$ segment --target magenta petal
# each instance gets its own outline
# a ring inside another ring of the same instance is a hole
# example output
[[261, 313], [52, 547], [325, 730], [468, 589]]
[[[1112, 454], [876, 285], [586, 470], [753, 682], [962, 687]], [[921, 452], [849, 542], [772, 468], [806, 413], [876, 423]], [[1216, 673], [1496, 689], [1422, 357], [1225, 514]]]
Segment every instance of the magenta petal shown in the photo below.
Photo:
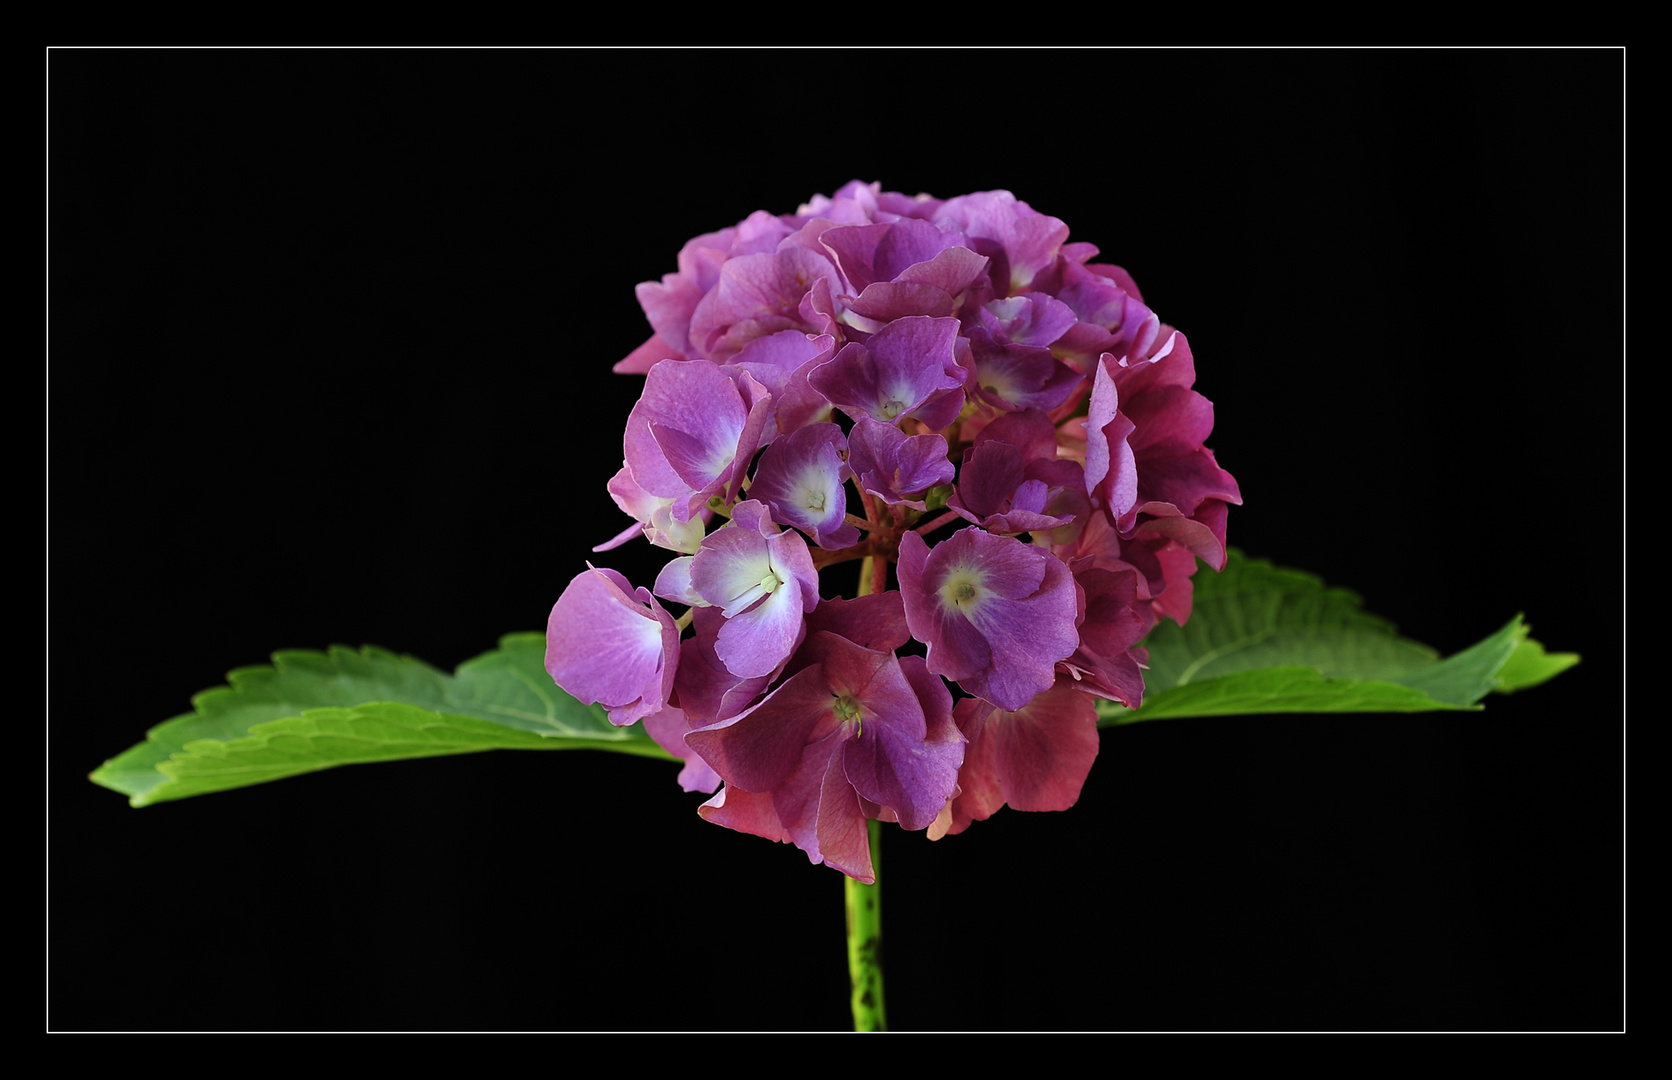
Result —
[[758, 794], [728, 785], [699, 807], [699, 815], [705, 820], [742, 832], [779, 842], [790, 843], [794, 840], [779, 818], [770, 793]]
[[985, 518], [1008, 510], [1010, 501], [1024, 480], [1023, 458], [1019, 449], [1007, 443], [991, 441], [978, 443], [966, 452], [956, 491], [958, 503], [948, 503], [952, 509], [969, 512], [964, 516], [979, 524]]
[[991, 703], [972, 697], [958, 701], [954, 713], [957, 723], [967, 740], [964, 760], [958, 776], [958, 793], [951, 806], [952, 825], [946, 831], [954, 835], [965, 830], [972, 821], [985, 820], [1004, 806], [1004, 797], [994, 760], [995, 740], [986, 737], [985, 728], [986, 719], [998, 710]]
[[1064, 680], [1037, 697], [1023, 709], [988, 717], [986, 731], [993, 741], [993, 760], [1008, 806], [1021, 811], [1062, 811], [1076, 803], [1097, 755], [1097, 710], [1088, 696], [1074, 691], [1071, 683]]
[[[833, 768], [840, 778], [841, 750], [850, 734], [845, 726], [838, 724], [828, 729], [820, 728], [817, 738], [803, 746], [794, 770], [771, 791], [774, 809], [795, 843], [815, 862], [825, 861], [821, 846], [820, 828], [827, 783], [838, 778], [830, 776]], [[829, 813], [834, 822], [841, 801], [858, 799], [849, 784], [841, 777]]]
[[910, 637], [900, 593], [896, 590], [859, 597], [851, 600], [840, 598], [822, 600], [814, 611], [807, 616], [806, 624], [809, 637], [820, 631], [830, 632], [871, 650], [892, 652], [905, 645]]
[[665, 359], [682, 359], [686, 358], [679, 350], [672, 346], [659, 335], [653, 334], [648, 340], [623, 359], [614, 365], [613, 372], [620, 374], [645, 374], [657, 363]]
[[931, 285], [955, 298], [974, 284], [988, 265], [988, 260], [970, 249], [960, 246], [953, 246], [944, 249], [928, 260], [914, 264], [897, 275], [898, 281]]
[[996, 343], [985, 331], [972, 331], [971, 338], [969, 393], [996, 408], [1008, 411], [1031, 409], [1049, 411], [1067, 400], [1084, 376], [1054, 357], [1049, 349], [1017, 344]]
[[847, 298], [849, 308], [871, 322], [885, 324], [904, 317], [919, 316], [942, 318], [953, 316], [956, 307], [955, 297], [932, 285], [910, 282], [878, 282], [867, 287], [859, 296]]
[[1099, 748], [1096, 711], [1092, 699], [1074, 690], [1071, 683], [1060, 681], [1054, 687], [1033, 699], [1024, 709], [1009, 713], [1001, 712], [987, 718], [986, 733], [994, 742], [994, 763], [1007, 805], [1026, 812], [1068, 810], [1077, 800]]
[[975, 441], [977, 445], [990, 441], [1002, 441], [1014, 446], [1021, 452], [1024, 460], [1055, 460], [1059, 456], [1055, 424], [1045, 412], [1037, 409], [1030, 409], [1019, 412], [1006, 413], [996, 418], [978, 434]]
[[799, 767], [805, 748], [840, 731], [832, 706], [832, 699], [819, 664], [793, 675], [753, 708], [732, 719], [690, 732], [685, 739], [726, 781], [751, 791], [772, 792], [784, 784]]
[[829, 757], [820, 792], [816, 829], [819, 854], [825, 864], [863, 883], [875, 883], [875, 874], [869, 853], [868, 828], [858, 794], [848, 779], [843, 767], [844, 756], [838, 753]]
[[1078, 680], [1075, 688], [1085, 693], [1115, 701], [1135, 709], [1141, 705], [1144, 685], [1138, 654], [1133, 648], [1148, 628], [1140, 612], [1136, 592], [1137, 572], [1131, 569], [1109, 570], [1092, 567], [1080, 570], [1074, 577], [1085, 599], [1084, 618], [1079, 627], [1080, 644], [1073, 655], [1059, 667]]
[[[1218, 500], [1206, 500], [1197, 509], [1194, 517], [1174, 516], [1158, 516], [1140, 522], [1133, 536], [1138, 539], [1164, 538], [1174, 542], [1205, 561], [1216, 570], [1223, 569], [1227, 557], [1225, 539], [1226, 504]], [[1162, 508], [1152, 504], [1153, 510]]]
[[767, 687], [770, 678], [765, 676], [743, 679], [728, 670], [715, 651], [717, 637], [726, 620], [717, 608], [703, 607], [694, 612], [694, 635], [681, 642], [680, 659], [675, 682], [675, 692], [678, 704], [693, 726], [703, 726], [735, 717], [753, 705]]
[[1153, 454], [1177, 455], [1190, 453], [1200, 448], [1213, 429], [1213, 407], [1210, 401], [1192, 389], [1166, 385], [1146, 393], [1129, 395], [1121, 409], [1136, 426], [1130, 441], [1134, 451], [1140, 458]]
[[[915, 270], [921, 273], [930, 262], [949, 252], [957, 260], [978, 260], [976, 273], [985, 261], [966, 248], [957, 246], [959, 234], [944, 232], [927, 222], [908, 219], [892, 223], [878, 240], [872, 257], [876, 280], [894, 280]], [[969, 271], [950, 271], [953, 276], [945, 284], [953, 285], [960, 274]], [[947, 290], [954, 293], [969, 283], [967, 277], [963, 283]], [[966, 261], [961, 261], [960, 265], [968, 265]]]
[[1119, 411], [1116, 385], [1109, 368], [1111, 357], [1105, 353], [1096, 370], [1085, 429], [1087, 437], [1085, 479], [1087, 493], [1095, 500], [1101, 500], [1117, 519], [1129, 513], [1137, 500], [1138, 470], [1127, 440], [1135, 425]]
[[[940, 679], [927, 671], [921, 658], [909, 657], [882, 668], [860, 702], [868, 715], [860, 726], [860, 735], [844, 749], [844, 768], [856, 791], [866, 798], [893, 811], [901, 826], [909, 830], [926, 829], [954, 792], [964, 749], [962, 735], [950, 723], [950, 697]], [[938, 685], [938, 697], [945, 702], [932, 739], [916, 684], [906, 676], [906, 661], [912, 661], [926, 692], [932, 683]]]

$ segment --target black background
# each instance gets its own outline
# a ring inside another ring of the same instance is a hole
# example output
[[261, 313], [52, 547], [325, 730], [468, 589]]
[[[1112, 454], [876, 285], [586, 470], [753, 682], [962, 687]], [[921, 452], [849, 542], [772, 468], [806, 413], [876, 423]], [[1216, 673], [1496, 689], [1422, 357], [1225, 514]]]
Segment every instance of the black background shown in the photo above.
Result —
[[[632, 286], [671, 271], [683, 241], [764, 208], [778, 214], [854, 178], [942, 196], [1006, 187], [1132, 272], [1153, 309], [1188, 335], [1218, 422], [1210, 443], [1246, 496], [1229, 518], [1233, 545], [1354, 589], [1411, 637], [1454, 652], [1524, 611], [1539, 639], [1586, 661], [1551, 684], [1471, 714], [1230, 718], [1109, 730], [1078, 807], [1061, 815], [1006, 812], [938, 844], [891, 829], [883, 845], [889, 1010], [896, 1029], [1595, 1030], [1623, 1025], [1624, 55], [1618, 51], [471, 51], [60, 50], [49, 53], [48, 1024], [70, 1029], [843, 1029], [847, 1022], [840, 877], [795, 850], [702, 823], [667, 765], [610, 754], [486, 754], [343, 769], [139, 811], [83, 777], [234, 669], [281, 649], [376, 643], [450, 669], [513, 630], [536, 630], [592, 546], [626, 524], [604, 491], [640, 381], [608, 369], [649, 334]], [[600, 560], [647, 584], [663, 556], [639, 543]]]

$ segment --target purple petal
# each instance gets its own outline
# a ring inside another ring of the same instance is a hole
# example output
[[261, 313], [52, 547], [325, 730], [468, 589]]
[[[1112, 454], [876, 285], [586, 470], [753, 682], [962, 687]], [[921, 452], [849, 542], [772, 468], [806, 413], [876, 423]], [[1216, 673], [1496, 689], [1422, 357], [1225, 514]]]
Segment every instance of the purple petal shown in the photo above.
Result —
[[945, 438], [938, 434], [907, 436], [892, 424], [861, 415], [849, 434], [849, 466], [861, 487], [891, 504], [904, 504], [923, 510], [923, 500], [910, 500], [907, 495], [952, 482], [955, 470], [947, 457], [948, 445]]
[[[773, 792], [783, 785], [800, 766], [804, 751], [811, 745], [841, 732], [821, 667], [816, 664], [792, 676], [758, 704], [735, 718], [690, 732], [685, 740], [729, 783], [756, 792]], [[795, 827], [786, 819], [786, 826]]]
[[678, 658], [678, 632], [670, 616], [642, 589], [630, 597], [628, 581], [613, 570], [590, 569], [574, 578], [554, 606], [548, 621], [546, 667], [558, 685], [582, 702], [605, 704], [612, 722], [623, 726], [663, 708], [671, 691]]
[[907, 316], [892, 323], [863, 343], [849, 343], [831, 360], [809, 373], [811, 386], [852, 417], [868, 414], [887, 423], [912, 414], [938, 391], [961, 391], [962, 383], [953, 349], [959, 329], [957, 320]]

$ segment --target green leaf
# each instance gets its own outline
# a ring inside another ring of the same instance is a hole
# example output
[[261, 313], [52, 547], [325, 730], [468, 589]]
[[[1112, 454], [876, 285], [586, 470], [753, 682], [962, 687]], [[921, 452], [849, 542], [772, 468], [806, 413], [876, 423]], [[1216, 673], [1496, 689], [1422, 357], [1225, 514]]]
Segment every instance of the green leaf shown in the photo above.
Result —
[[328, 652], [286, 651], [273, 654], [273, 665], [245, 667], [229, 673], [229, 686], [204, 691], [192, 699], [195, 710], [150, 729], [146, 741], [109, 760], [89, 777], [93, 781], [127, 795], [135, 806], [234, 788], [346, 764], [507, 748], [538, 749], [597, 748], [672, 760], [638, 725], [623, 729], [611, 725], [600, 707], [579, 703], [556, 686], [544, 670], [544, 636], [539, 632], [505, 635], [498, 649], [468, 661], [451, 676], [411, 657], [368, 646], [358, 651], [335, 645]]
[[1246, 557], [1233, 550], [1225, 571], [1218, 574], [1202, 567], [1194, 578], [1193, 612], [1186, 626], [1161, 622], [1144, 641], [1150, 652], [1144, 704], [1137, 711], [1099, 702], [1102, 725], [1194, 716], [1313, 712], [1403, 712], [1477, 708], [1487, 692], [1522, 689], [1549, 679], [1579, 660], [1572, 654], [1548, 654], [1528, 635], [1519, 615], [1485, 640], [1443, 661], [1430, 647], [1398, 637], [1391, 623], [1361, 610], [1359, 597], [1344, 589], [1328, 588], [1316, 577]]
[[1506, 694], [1538, 685], [1580, 662], [1580, 655], [1573, 653], [1547, 653], [1540, 643], [1529, 638], [1524, 638], [1498, 673], [1496, 691]]

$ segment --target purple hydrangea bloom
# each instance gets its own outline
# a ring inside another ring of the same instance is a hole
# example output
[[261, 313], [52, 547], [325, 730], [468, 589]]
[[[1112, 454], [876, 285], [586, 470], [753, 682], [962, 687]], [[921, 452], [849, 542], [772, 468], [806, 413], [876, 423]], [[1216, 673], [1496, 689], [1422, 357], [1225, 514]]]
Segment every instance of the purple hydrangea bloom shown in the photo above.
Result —
[[[1056, 810], [1074, 802], [1096, 750], [1095, 697], [1140, 705], [1146, 654], [1139, 642], [1159, 618], [1188, 619], [1197, 557], [1223, 564], [1227, 509], [1241, 494], [1206, 446], [1214, 413], [1197, 391], [1189, 344], [1150, 310], [1129, 273], [1005, 190], [939, 200], [854, 181], [783, 216], [762, 211], [684, 245], [674, 273], [637, 287], [652, 335], [615, 369], [646, 376], [608, 492], [636, 524], [595, 550], [606, 550], [638, 535], [675, 552], [648, 593], [610, 571], [588, 571], [563, 593], [548, 628], [548, 668], [562, 687], [606, 706], [617, 724], [643, 717], [653, 738], [683, 759], [682, 787], [717, 792], [700, 810], [710, 822], [801, 847], [810, 858], [869, 881], [868, 818], [944, 835], [1004, 806]], [[820, 599], [819, 571], [828, 566], [837, 592], [864, 579], [858, 599]], [[931, 547], [926, 539], [960, 517], [971, 524]], [[948, 679], [973, 696], [953, 711]], [[675, 621], [655, 598], [690, 608]], [[897, 656], [920, 642], [926, 658]], [[893, 562], [901, 591], [886, 591]]]
[[907, 620], [914, 637], [926, 644], [929, 670], [958, 682], [964, 689], [1005, 709], [1017, 710], [1055, 682], [1055, 663], [1069, 657], [1078, 646], [1076, 589], [1069, 568], [1045, 549], [967, 527], [930, 550], [915, 532], [906, 533], [900, 544], [898, 569]]

